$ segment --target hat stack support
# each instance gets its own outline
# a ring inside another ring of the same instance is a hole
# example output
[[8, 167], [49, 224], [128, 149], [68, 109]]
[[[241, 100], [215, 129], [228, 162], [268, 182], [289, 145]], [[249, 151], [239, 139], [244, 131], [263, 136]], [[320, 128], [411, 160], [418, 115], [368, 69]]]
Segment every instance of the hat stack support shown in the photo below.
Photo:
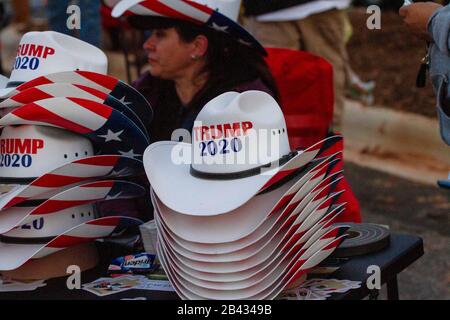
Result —
[[[333, 224], [347, 205], [340, 198], [342, 191], [336, 191], [343, 177], [342, 158], [337, 146], [342, 143], [342, 136], [331, 136], [304, 150], [290, 150], [284, 116], [276, 101], [266, 93], [258, 91], [247, 91], [243, 93], [230, 92], [225, 93], [209, 102], [198, 115], [192, 134], [193, 144], [166, 141], [154, 143], [147, 148], [144, 155], [144, 166], [152, 188], [151, 195], [158, 234], [157, 249], [158, 257], [178, 295], [183, 299], [275, 299], [283, 290], [299, 285], [305, 278], [310, 270], [319, 264], [333, 252], [345, 238], [348, 226]], [[233, 161], [232, 154], [237, 157], [246, 150], [251, 150], [249, 159], [256, 154], [271, 155], [263, 160], [243, 162]], [[268, 141], [276, 142], [279, 152], [271, 153]], [[248, 147], [257, 144], [257, 150]]]
[[[143, 174], [142, 154], [149, 143], [149, 137], [144, 124], [151, 122], [153, 115], [151, 107], [142, 95], [131, 87], [119, 80], [107, 75], [107, 58], [101, 50], [75, 38], [54, 32], [29, 32], [22, 37], [11, 76], [0, 91], [1, 98], [0, 139], [0, 179], [2, 183], [0, 198], [0, 273], [17, 274], [26, 278], [54, 277], [62, 271], [54, 270], [56, 265], [90, 254], [82, 250], [95, 240], [120, 234], [129, 227], [140, 225], [139, 212], [134, 200], [146, 194], [146, 189], [133, 178]], [[38, 261], [44, 262], [43, 268], [48, 270], [35, 275], [30, 265]]]

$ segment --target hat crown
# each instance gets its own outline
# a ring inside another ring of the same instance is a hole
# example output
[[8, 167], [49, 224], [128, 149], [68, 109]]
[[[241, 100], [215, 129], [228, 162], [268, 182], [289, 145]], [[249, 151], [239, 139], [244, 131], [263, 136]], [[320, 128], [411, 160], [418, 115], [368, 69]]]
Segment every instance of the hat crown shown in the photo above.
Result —
[[241, 0], [193, 0], [191, 1], [195, 2], [208, 6], [208, 7], [217, 11], [226, 16], [234, 21], [237, 21], [239, 14], [241, 4]]
[[41, 126], [27, 125], [20, 126], [8, 126], [4, 128], [0, 135], [0, 178], [33, 179], [53, 170], [69, 162], [77, 160], [85, 157], [94, 155], [94, 151], [92, 143], [85, 137], [57, 128]]
[[58, 72], [81, 70], [107, 74], [107, 57], [100, 49], [90, 44], [73, 37], [60, 33], [52, 31], [46, 31], [44, 32], [29, 32], [23, 35], [17, 50], [17, 54], [13, 65], [9, 82], [15, 82], [20, 83], [29, 81], [38, 77]]
[[227, 92], [208, 102], [198, 115], [194, 125], [193, 134], [193, 147], [192, 168], [198, 172], [218, 174], [236, 173], [256, 168], [273, 162], [290, 153], [290, 149], [284, 116], [277, 102], [267, 93], [260, 91], [247, 91], [243, 93]]

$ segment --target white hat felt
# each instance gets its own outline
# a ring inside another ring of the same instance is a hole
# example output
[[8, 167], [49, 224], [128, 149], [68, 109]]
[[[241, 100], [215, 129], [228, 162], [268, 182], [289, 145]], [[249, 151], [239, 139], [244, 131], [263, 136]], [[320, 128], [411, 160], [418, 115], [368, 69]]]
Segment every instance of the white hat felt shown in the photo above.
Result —
[[23, 204], [33, 200], [46, 200], [64, 190], [89, 180], [112, 177], [119, 178], [134, 176], [139, 174], [143, 169], [142, 162], [136, 159], [124, 156], [116, 155], [104, 155], [102, 156], [84, 157], [78, 160], [72, 161], [44, 174], [30, 183], [10, 185], [9, 187], [10, 191], [0, 195], [0, 210], [4, 210], [22, 203]]
[[229, 212], [241, 206], [259, 193], [293, 172], [302, 168], [314, 159], [324, 157], [330, 146], [343, 138], [339, 136], [332, 136], [302, 151], [290, 152], [285, 121], [281, 109], [271, 96], [261, 91], [247, 91], [243, 93], [227, 92], [210, 101], [197, 116], [193, 131], [193, 143], [161, 142], [154, 143], [147, 148], [144, 155], [144, 166], [151, 185], [161, 202], [172, 210], [186, 215], [208, 216], [217, 215]]
[[[64, 231], [68, 229], [64, 226], [64, 221], [71, 223], [60, 214], [62, 210], [67, 210], [76, 206], [93, 203], [104, 200], [119, 199], [127, 199], [139, 197], [145, 195], [145, 189], [137, 184], [131, 182], [116, 180], [103, 180], [80, 185], [61, 192], [35, 207], [30, 208], [24, 207], [14, 207], [3, 211], [0, 215], [0, 235], [16, 237], [17, 230], [11, 230], [17, 227], [34, 223], [38, 220], [42, 221], [45, 227], [55, 231], [59, 225]], [[36, 228], [37, 234], [47, 231], [42, 228]], [[26, 236], [33, 237], [33, 233], [28, 231]]]
[[66, 163], [94, 155], [94, 149], [91, 141], [85, 137], [68, 131], [57, 128], [29, 125], [22, 126], [8, 126], [3, 129], [0, 134], [0, 177], [5, 181], [13, 179], [17, 181], [24, 180], [32, 180]]
[[17, 55], [13, 65], [11, 75], [5, 88], [0, 89], [0, 98], [5, 98], [9, 97], [15, 93], [15, 89], [21, 84], [41, 76], [57, 72], [81, 70], [92, 71], [99, 73], [107, 73], [107, 57], [101, 50], [90, 44], [73, 37], [60, 33], [52, 31], [45, 31], [43, 32], [29, 32], [23, 35], [17, 50]]

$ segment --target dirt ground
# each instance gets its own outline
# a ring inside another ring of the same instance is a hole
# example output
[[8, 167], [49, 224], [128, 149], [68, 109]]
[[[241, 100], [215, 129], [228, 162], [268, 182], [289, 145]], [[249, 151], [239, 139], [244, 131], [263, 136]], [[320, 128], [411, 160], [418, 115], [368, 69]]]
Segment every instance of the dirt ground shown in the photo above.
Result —
[[366, 26], [366, 21], [369, 16], [363, 8], [354, 8], [348, 13], [353, 27], [353, 36], [348, 45], [348, 50], [352, 67], [363, 80], [375, 80], [377, 84], [375, 91], [375, 105], [387, 107], [399, 110], [417, 113], [430, 117], [436, 118], [434, 93], [429, 78], [425, 88], [416, 88], [415, 83], [421, 60], [426, 52], [426, 46], [424, 42], [411, 35], [396, 12], [391, 10], [383, 11], [381, 19], [381, 30], [369, 30]]
[[[363, 222], [388, 225], [392, 233], [417, 235], [423, 238], [425, 254], [400, 274], [398, 278], [400, 299], [424, 300], [433, 299], [450, 299], [450, 222], [449, 218], [450, 204], [450, 192], [440, 189], [436, 186], [427, 186], [419, 184], [387, 174], [361, 167], [347, 162], [345, 166], [345, 174], [356, 196], [360, 202]], [[386, 299], [386, 292], [384, 287], [380, 299]]]

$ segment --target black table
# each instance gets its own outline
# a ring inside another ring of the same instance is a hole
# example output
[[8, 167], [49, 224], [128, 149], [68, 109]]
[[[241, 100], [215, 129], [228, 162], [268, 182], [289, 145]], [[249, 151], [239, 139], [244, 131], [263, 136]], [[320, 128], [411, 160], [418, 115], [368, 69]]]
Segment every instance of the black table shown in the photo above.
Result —
[[[379, 290], [369, 290], [365, 284], [370, 275], [367, 271], [368, 266], [375, 265], [379, 266], [381, 273], [381, 280], [382, 284], [387, 284], [388, 294], [388, 299], [398, 299], [398, 292], [397, 275], [422, 256], [424, 252], [422, 239], [417, 236], [393, 234], [391, 237], [390, 246], [384, 250], [368, 255], [355, 257], [341, 262], [340, 269], [330, 275], [330, 278], [353, 280], [362, 282], [362, 286], [358, 289], [354, 289], [342, 294], [334, 294], [328, 299], [337, 300], [346, 300], [350, 299], [357, 300], [367, 297], [376, 298]], [[34, 291], [28, 292], [16, 292], [0, 293], [0, 300], [36, 300], [47, 299], [70, 300], [105, 300], [129, 298], [145, 297], [149, 300], [171, 300], [178, 299], [178, 296], [172, 292], [149, 291], [143, 290], [130, 290], [104, 297], [99, 297], [93, 294], [83, 290], [68, 290], [66, 286], [66, 278], [60, 278], [47, 281], [47, 285]], [[82, 283], [88, 283], [105, 276], [106, 265], [102, 264], [96, 268], [82, 273]]]

